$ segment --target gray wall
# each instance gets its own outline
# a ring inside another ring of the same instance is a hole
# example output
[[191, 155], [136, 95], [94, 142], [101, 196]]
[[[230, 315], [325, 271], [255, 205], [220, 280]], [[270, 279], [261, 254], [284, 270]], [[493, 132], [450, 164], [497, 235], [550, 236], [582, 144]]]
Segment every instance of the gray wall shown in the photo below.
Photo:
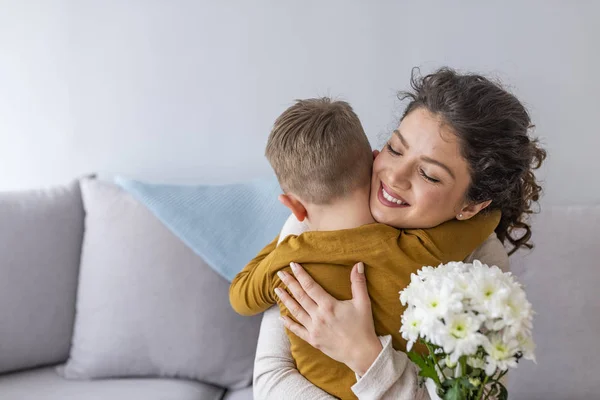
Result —
[[263, 157], [263, 148], [273, 119], [295, 98], [333, 94], [353, 103], [374, 145], [381, 145], [381, 135], [390, 130], [399, 112], [393, 93], [407, 86], [412, 65], [421, 65], [426, 72], [443, 64], [499, 76], [529, 107], [550, 157], [540, 176], [546, 180], [546, 203], [600, 203], [598, 112], [600, 56], [600, 1], [514, 1], [492, 2], [462, 1], [316, 1], [294, 2], [289, 1], [107, 0], [0, 0], [0, 189], [29, 187], [63, 182], [79, 174], [95, 171], [108, 175], [119, 174], [156, 181], [181, 182], [229, 182], [269, 174], [269, 167]]

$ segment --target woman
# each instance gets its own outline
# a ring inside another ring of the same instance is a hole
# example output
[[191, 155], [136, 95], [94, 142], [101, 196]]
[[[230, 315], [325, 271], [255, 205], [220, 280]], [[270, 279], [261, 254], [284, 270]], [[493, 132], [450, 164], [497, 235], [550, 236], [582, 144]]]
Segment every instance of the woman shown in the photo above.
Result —
[[[507, 258], [501, 243], [512, 245], [511, 254], [521, 246], [530, 247], [531, 230], [524, 219], [538, 199], [541, 188], [536, 182], [533, 170], [539, 168], [546, 154], [528, 134], [532, 124], [528, 113], [517, 99], [498, 85], [481, 76], [457, 73], [450, 69], [444, 68], [422, 78], [413, 74], [411, 81], [413, 91], [400, 94], [409, 101], [400, 123], [381, 152], [374, 152], [370, 206], [372, 215], [378, 222], [399, 228], [430, 228], [453, 218], [468, 219], [485, 209], [502, 211], [502, 217], [494, 237], [490, 237], [471, 257], [507, 268]], [[415, 367], [404, 354], [391, 348], [389, 337], [378, 338], [375, 333], [362, 267], [355, 266], [351, 276], [354, 299], [347, 301], [337, 301], [316, 284], [301, 268], [285, 282], [295, 298], [284, 294], [282, 300], [299, 323], [285, 318], [282, 323], [294, 333], [332, 358], [349, 366], [357, 373], [357, 383], [351, 388], [359, 399], [384, 398], [427, 398], [427, 394], [418, 384]], [[289, 344], [276, 310], [269, 310], [263, 319], [257, 352], [254, 386], [255, 397], [260, 399], [273, 398], [331, 399], [332, 397], [306, 381], [294, 368], [289, 349]]]

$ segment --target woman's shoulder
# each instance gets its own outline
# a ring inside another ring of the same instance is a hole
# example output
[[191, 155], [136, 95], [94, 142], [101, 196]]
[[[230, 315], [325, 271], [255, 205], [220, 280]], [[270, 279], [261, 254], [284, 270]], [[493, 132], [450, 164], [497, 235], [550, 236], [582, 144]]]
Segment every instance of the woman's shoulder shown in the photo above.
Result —
[[486, 240], [465, 259], [465, 262], [471, 262], [474, 260], [479, 260], [483, 263], [490, 265], [496, 265], [504, 272], [509, 272], [509, 261], [507, 252], [504, 246], [495, 233], [492, 233]]

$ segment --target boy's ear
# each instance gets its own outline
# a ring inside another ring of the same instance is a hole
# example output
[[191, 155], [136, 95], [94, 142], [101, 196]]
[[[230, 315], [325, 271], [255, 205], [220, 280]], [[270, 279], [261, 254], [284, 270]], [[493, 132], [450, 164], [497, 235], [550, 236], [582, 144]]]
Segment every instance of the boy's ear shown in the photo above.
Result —
[[281, 203], [288, 208], [289, 208], [296, 218], [301, 222], [307, 217], [307, 211], [301, 201], [291, 194], [282, 194], [277, 197]]

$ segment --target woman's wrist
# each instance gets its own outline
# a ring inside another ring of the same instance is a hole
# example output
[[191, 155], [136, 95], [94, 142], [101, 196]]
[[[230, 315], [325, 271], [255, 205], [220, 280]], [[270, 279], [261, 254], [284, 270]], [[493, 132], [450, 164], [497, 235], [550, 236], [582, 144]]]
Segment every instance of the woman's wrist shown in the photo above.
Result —
[[383, 349], [383, 347], [378, 337], [374, 336], [368, 343], [362, 343], [355, 347], [354, 355], [351, 362], [348, 365], [357, 375], [362, 376], [366, 373], [377, 358]]

